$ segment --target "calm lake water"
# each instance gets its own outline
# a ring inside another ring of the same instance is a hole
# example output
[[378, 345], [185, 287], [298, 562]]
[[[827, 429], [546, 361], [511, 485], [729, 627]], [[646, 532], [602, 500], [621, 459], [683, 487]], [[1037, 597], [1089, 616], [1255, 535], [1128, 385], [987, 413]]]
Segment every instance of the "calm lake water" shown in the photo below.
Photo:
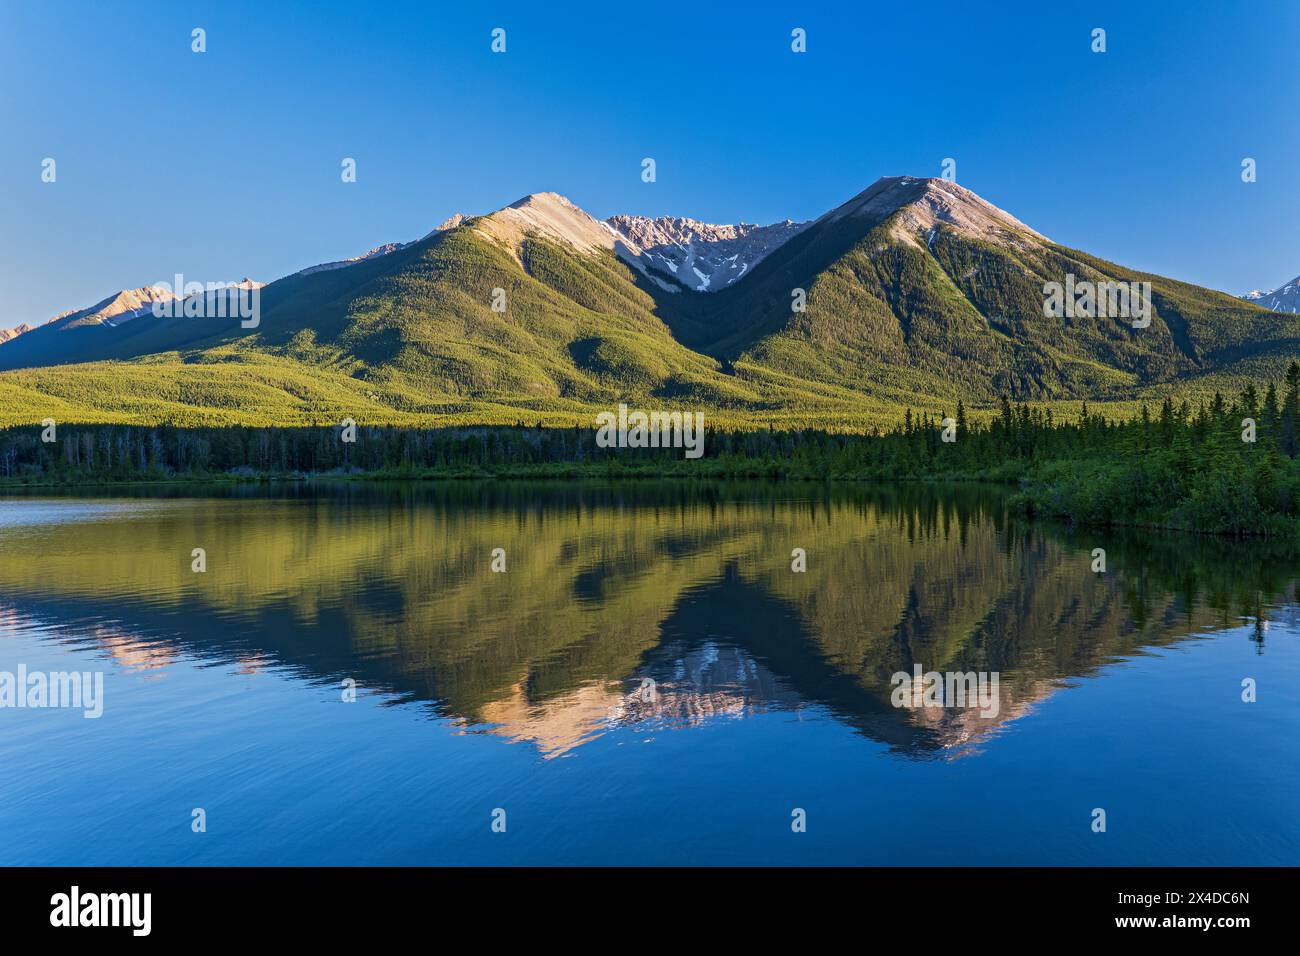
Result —
[[[1075, 533], [1009, 519], [1001, 492], [969, 488], [496, 483], [144, 489], [94, 496], [0, 498], [0, 672], [101, 671], [103, 717], [65, 708], [0, 708], [0, 864], [1279, 864], [1300, 865], [1300, 620], [1295, 557], [1279, 547], [1146, 534]], [[893, 706], [892, 674], [924, 670], [998, 673], [997, 708]], [[792, 549], [806, 549], [807, 572], [792, 572]], [[192, 571], [193, 549], [205, 549], [207, 572]], [[1093, 548], [1105, 548], [1106, 572], [1093, 572]], [[1094, 808], [1105, 809], [1106, 832], [1093, 832]], [[204, 810], [207, 832], [193, 832], [194, 809]], [[1245, 679], [1255, 681], [1257, 701], [1242, 702]], [[491, 570], [495, 548], [504, 549], [505, 573]]]

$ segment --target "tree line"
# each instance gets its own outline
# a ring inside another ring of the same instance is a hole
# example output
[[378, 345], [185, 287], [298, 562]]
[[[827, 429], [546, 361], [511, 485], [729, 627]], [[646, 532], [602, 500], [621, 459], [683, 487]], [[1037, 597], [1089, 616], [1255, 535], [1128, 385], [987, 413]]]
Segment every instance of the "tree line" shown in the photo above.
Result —
[[365, 473], [375, 477], [568, 476], [666, 475], [709, 478], [844, 479], [937, 478], [993, 480], [1020, 484], [1023, 507], [1088, 523], [1151, 524], [1239, 534], [1275, 533], [1296, 519], [1300, 487], [1300, 363], [1292, 362], [1283, 383], [1248, 384], [1238, 395], [1191, 401], [1170, 398], [1127, 419], [1111, 418], [1087, 409], [1067, 420], [1048, 407], [1002, 401], [995, 415], [973, 422], [960, 401], [952, 412], [908, 410], [898, 427], [855, 434], [805, 429], [706, 430], [704, 458], [685, 461], [681, 449], [600, 448], [594, 427], [553, 428], [531, 425], [432, 428], [315, 426], [278, 428], [79, 425], [16, 427], [0, 430], [0, 479], [10, 483], [56, 483]]

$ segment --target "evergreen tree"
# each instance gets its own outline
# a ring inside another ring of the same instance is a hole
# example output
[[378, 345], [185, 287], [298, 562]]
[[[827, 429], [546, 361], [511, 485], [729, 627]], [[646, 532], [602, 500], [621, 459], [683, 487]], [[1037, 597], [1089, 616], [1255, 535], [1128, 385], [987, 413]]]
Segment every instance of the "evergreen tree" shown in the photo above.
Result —
[[1294, 459], [1300, 451], [1300, 380], [1300, 364], [1293, 359], [1286, 374], [1287, 389], [1281, 411], [1280, 436], [1280, 445], [1282, 452], [1290, 458]]

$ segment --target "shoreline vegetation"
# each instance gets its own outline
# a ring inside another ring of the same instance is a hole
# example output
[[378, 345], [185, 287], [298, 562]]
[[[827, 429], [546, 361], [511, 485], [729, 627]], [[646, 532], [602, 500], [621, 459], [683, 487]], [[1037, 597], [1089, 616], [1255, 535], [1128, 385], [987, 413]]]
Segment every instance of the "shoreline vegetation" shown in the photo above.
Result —
[[983, 481], [1016, 487], [1010, 504], [1022, 514], [1052, 518], [1083, 526], [1132, 526], [1242, 537], [1300, 537], [1300, 364], [1292, 362], [1282, 389], [1249, 385], [1235, 398], [1163, 403], [1122, 421], [1083, 409], [1071, 421], [1057, 420], [1050, 408], [1013, 405], [1007, 398], [989, 421], [970, 421], [960, 401], [953, 414], [908, 411], [900, 427], [853, 434], [811, 430], [706, 430], [704, 457], [686, 460], [680, 448], [600, 448], [595, 427], [551, 428], [535, 425], [422, 428], [358, 425], [350, 442], [341, 426], [269, 427], [200, 427], [60, 424], [52, 441], [42, 441], [43, 426], [0, 428], [0, 491], [156, 482], [221, 482], [288, 480], [454, 480], [481, 479], [587, 480], [660, 479], [811, 481]]

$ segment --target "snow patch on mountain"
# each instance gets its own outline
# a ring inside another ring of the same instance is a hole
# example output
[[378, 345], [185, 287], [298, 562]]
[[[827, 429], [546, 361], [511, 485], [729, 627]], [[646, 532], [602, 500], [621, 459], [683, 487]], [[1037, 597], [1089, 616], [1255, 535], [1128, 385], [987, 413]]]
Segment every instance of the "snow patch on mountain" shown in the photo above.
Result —
[[765, 226], [743, 223], [732, 225], [711, 224], [684, 217], [649, 217], [620, 215], [609, 218], [605, 223], [612, 233], [621, 238], [624, 258], [660, 272], [666, 272], [696, 291], [714, 292], [731, 285], [769, 254], [809, 225], [788, 220]]
[[1267, 291], [1253, 290], [1241, 297], [1271, 311], [1295, 313], [1300, 313], [1300, 275], [1283, 286]]

